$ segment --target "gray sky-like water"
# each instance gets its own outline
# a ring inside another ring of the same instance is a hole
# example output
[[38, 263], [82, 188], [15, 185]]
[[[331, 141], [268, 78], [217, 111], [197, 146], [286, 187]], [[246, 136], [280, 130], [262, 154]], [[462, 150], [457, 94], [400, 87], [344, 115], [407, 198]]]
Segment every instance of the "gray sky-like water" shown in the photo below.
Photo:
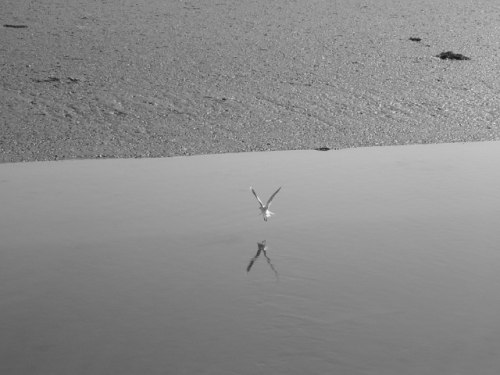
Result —
[[[0, 261], [0, 372], [8, 374], [171, 374], [301, 374], [308, 373], [381, 374], [491, 374], [500, 372], [500, 297], [500, 261], [498, 224], [500, 216], [500, 178], [497, 165], [500, 155], [500, 142], [355, 149], [325, 152], [303, 151], [196, 156], [184, 158], [51, 162], [0, 165], [1, 240]], [[264, 223], [248, 186], [252, 186], [264, 201], [280, 186], [284, 186], [270, 208], [276, 215]], [[264, 239], [267, 245], [247, 273], [247, 266]]]

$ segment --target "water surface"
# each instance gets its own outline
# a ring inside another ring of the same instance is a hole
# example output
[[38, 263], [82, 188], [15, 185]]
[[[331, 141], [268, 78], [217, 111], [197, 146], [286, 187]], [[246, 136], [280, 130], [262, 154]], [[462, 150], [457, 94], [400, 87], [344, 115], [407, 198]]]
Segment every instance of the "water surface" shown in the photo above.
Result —
[[[500, 372], [500, 297], [499, 251], [500, 181], [496, 163], [500, 155], [500, 142], [373, 148], [323, 152], [305, 151], [198, 156], [183, 158], [50, 162], [0, 165], [0, 241], [0, 372], [8, 374], [195, 374], [293, 374], [316, 373], [375, 374], [491, 374]], [[265, 200], [283, 184], [270, 210], [277, 214], [264, 223], [249, 185]], [[247, 267], [264, 239], [266, 246], [247, 273]]]

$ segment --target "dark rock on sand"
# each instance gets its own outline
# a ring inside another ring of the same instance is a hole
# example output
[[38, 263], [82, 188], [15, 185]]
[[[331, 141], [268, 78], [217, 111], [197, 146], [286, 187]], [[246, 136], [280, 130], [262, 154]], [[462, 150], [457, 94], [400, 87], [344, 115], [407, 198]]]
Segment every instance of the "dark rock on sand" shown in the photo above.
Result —
[[412, 41], [419, 42], [423, 39], [416, 37], [410, 37], [409, 40]]
[[470, 58], [465, 56], [464, 55], [455, 53], [451, 51], [446, 51], [448, 52], [443, 52], [435, 56], [438, 57], [443, 60], [447, 59], [454, 60], [470, 60]]

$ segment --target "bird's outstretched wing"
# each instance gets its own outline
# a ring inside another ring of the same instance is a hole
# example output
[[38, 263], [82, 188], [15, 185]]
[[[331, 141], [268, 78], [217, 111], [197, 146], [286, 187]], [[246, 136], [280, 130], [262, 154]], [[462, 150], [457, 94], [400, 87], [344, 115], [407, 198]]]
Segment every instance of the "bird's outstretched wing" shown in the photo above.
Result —
[[250, 188], [252, 191], [254, 195], [259, 202], [261, 207], [265, 207], [264, 206], [262, 202], [259, 197], [258, 197], [256, 193], [253, 189], [253, 188], [250, 187]]
[[266, 206], [269, 207], [277, 193], [279, 192], [282, 187], [280, 187], [270, 198], [267, 202]]

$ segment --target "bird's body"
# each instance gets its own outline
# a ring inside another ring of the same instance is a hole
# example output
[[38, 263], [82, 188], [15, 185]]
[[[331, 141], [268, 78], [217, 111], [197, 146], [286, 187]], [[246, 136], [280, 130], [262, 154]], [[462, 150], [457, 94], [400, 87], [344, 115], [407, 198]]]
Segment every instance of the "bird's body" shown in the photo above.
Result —
[[269, 212], [269, 207], [277, 193], [280, 191], [281, 187], [272, 195], [265, 205], [262, 202], [255, 192], [251, 186], [250, 188], [258, 201], [260, 205], [259, 209], [261, 210], [261, 214], [263, 215], [264, 221], [267, 221], [267, 218], [275, 214], [270, 211]]

